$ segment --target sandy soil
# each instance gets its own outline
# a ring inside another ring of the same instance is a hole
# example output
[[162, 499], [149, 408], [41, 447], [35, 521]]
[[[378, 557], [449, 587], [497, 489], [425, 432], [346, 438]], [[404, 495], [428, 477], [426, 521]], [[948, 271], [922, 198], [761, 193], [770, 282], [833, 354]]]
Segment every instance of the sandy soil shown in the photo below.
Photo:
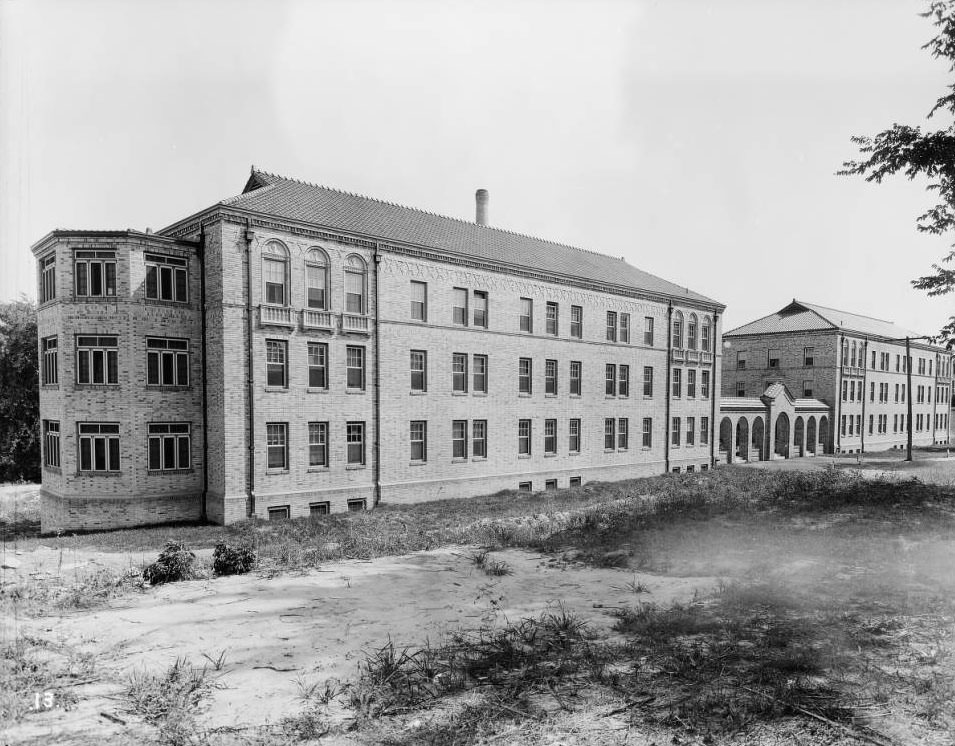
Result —
[[[712, 587], [716, 577], [668, 577], [568, 564], [518, 549], [494, 552], [494, 558], [507, 562], [514, 570], [512, 575], [490, 578], [472, 564], [470, 548], [458, 547], [400, 557], [337, 563], [312, 572], [267, 578], [253, 575], [183, 583], [151, 589], [140, 595], [126, 596], [108, 608], [59, 617], [20, 621], [21, 632], [55, 638], [95, 653], [106, 684], [84, 691], [85, 702], [73, 712], [55, 711], [29, 717], [5, 736], [11, 742], [104, 742], [141, 732], [118, 698], [125, 675], [137, 667], [160, 673], [181, 655], [199, 665], [226, 652], [218, 689], [199, 721], [208, 727], [265, 724], [300, 711], [298, 682], [353, 679], [363, 652], [379, 648], [390, 639], [399, 647], [437, 640], [447, 631], [515, 620], [563, 605], [602, 630], [609, 629], [613, 607], [633, 605], [637, 597], [625, 585], [635, 578], [649, 589], [639, 599], [664, 604]], [[49, 552], [35, 551], [21, 555], [22, 569], [49, 566]], [[77, 560], [83, 562], [131, 562], [139, 559], [98, 556]], [[99, 715], [103, 711], [129, 721], [126, 728]]]

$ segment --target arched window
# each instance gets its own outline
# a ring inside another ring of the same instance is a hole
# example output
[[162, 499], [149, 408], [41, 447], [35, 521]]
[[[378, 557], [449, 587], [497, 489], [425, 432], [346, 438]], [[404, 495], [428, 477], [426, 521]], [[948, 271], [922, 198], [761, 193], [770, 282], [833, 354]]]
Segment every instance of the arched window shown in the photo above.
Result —
[[328, 257], [320, 248], [311, 248], [306, 255], [306, 304], [309, 309], [328, 310], [330, 306], [328, 294]]
[[856, 367], [857, 355], [857, 345], [854, 340], [851, 345], [851, 361], [850, 363], [851, 367]]
[[353, 254], [346, 259], [345, 268], [345, 313], [362, 314], [366, 313], [367, 267], [363, 259]]
[[691, 314], [689, 317], [688, 322], [687, 345], [690, 350], [697, 350], [697, 340], [698, 320], [696, 314]]
[[701, 329], [701, 350], [705, 352], [710, 352], [711, 319], [708, 317], [704, 317]]
[[288, 280], [288, 270], [289, 256], [288, 251], [282, 243], [277, 241], [269, 241], [263, 249], [262, 262], [262, 270], [264, 286], [264, 296], [266, 304], [285, 306], [289, 305]]
[[848, 341], [844, 339], [842, 343], [842, 365], [844, 366], [848, 365], [849, 359], [849, 345]]
[[683, 349], [683, 316], [680, 311], [676, 311], [673, 316], [672, 325], [672, 347], [675, 349]]

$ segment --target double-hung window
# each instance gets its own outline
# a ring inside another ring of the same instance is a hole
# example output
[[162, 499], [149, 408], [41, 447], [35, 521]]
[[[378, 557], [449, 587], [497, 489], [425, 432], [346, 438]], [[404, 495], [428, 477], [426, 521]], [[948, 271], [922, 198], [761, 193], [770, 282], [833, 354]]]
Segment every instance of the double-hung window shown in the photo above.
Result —
[[616, 393], [616, 364], [605, 364], [605, 395], [610, 396], [614, 396]]
[[582, 389], [582, 361], [570, 361], [570, 374], [569, 378], [570, 382], [570, 394], [576, 396], [580, 396]]
[[701, 329], [701, 350], [704, 352], [710, 352], [710, 320], [707, 316], [703, 321]]
[[40, 289], [39, 298], [41, 304], [55, 299], [56, 295], [56, 281], [55, 264], [56, 256], [54, 252], [39, 260]]
[[673, 417], [672, 419], [671, 442], [673, 446], [680, 446], [681, 438], [681, 417]]
[[700, 394], [703, 399], [708, 399], [710, 395], [710, 370], [703, 370], [701, 373], [701, 389]]
[[148, 423], [148, 471], [162, 471], [191, 469], [191, 426], [187, 423]]
[[580, 453], [580, 432], [581, 420], [578, 418], [573, 418], [569, 420], [568, 445], [568, 449], [570, 453]]
[[695, 417], [688, 417], [686, 420], [686, 435], [685, 439], [686, 445], [691, 446], [695, 443]]
[[267, 372], [266, 383], [269, 388], [288, 388], [288, 373], [287, 342], [283, 340], [266, 340], [266, 354]]
[[410, 455], [411, 461], [418, 462], [425, 462], [427, 459], [427, 421], [410, 421]]
[[559, 307], [556, 302], [547, 302], [545, 309], [545, 330], [546, 334], [555, 336], [558, 335], [558, 321]]
[[557, 450], [557, 419], [545, 419], [544, 426], [544, 451], [545, 455], [555, 455]]
[[687, 370], [687, 398], [696, 398], [696, 380], [697, 370], [692, 368]]
[[452, 291], [452, 320], [455, 325], [468, 326], [468, 293], [467, 289], [454, 287]]
[[653, 397], [653, 366], [645, 366], [643, 369], [643, 397]]
[[327, 343], [309, 342], [307, 346], [308, 376], [308, 387], [316, 389], [327, 389], [328, 385], [328, 347]]
[[114, 297], [116, 293], [116, 255], [114, 251], [74, 251], [74, 260], [75, 295], [79, 297]]
[[581, 340], [582, 336], [583, 310], [582, 306], [572, 305], [570, 311], [571, 315], [570, 326], [570, 336]]
[[487, 458], [487, 420], [474, 420], [472, 423], [472, 458]]
[[346, 388], [355, 391], [365, 391], [365, 348], [362, 346], [346, 346]]
[[519, 393], [531, 395], [532, 391], [532, 360], [529, 358], [519, 358]]
[[452, 360], [452, 391], [455, 393], [466, 393], [468, 389], [468, 356], [464, 353], [453, 353]]
[[345, 312], [351, 314], [365, 314], [367, 306], [366, 300], [367, 284], [367, 268], [363, 258], [353, 254], [346, 259], [345, 272]]
[[467, 420], [454, 420], [452, 423], [452, 458], [457, 459], [467, 459]]
[[616, 420], [613, 418], [605, 418], [605, 429], [604, 436], [605, 440], [604, 445], [604, 449], [608, 451], [614, 449], [616, 444]]
[[608, 311], [606, 318], [606, 340], [614, 342], [617, 340], [617, 313], [613, 311]]
[[146, 341], [147, 353], [147, 385], [180, 386], [188, 386], [190, 378], [189, 373], [189, 344], [187, 339], [159, 338], [147, 337]]
[[652, 448], [652, 418], [643, 418], [642, 423], [642, 448]]
[[118, 338], [114, 336], [88, 336], [84, 335], [76, 337], [76, 384], [118, 384]]
[[144, 254], [144, 259], [146, 271], [145, 294], [147, 299], [179, 302], [183, 303], [188, 302], [188, 262], [186, 258], [151, 254]]
[[347, 464], [352, 465], [365, 465], [365, 439], [364, 435], [365, 427], [365, 422], [346, 422], [346, 444]]
[[531, 455], [531, 442], [532, 428], [530, 419], [522, 419], [518, 421], [518, 454], [525, 456]]
[[653, 346], [654, 342], [654, 321], [653, 317], [645, 317], [643, 342], [646, 346]]
[[618, 377], [618, 395], [622, 397], [629, 397], [629, 365], [622, 364], [619, 366]]
[[423, 350], [411, 350], [410, 355], [410, 367], [411, 391], [424, 392], [427, 390], [427, 352]]
[[520, 298], [520, 305], [519, 330], [523, 332], [533, 333], [533, 300], [529, 298]]
[[44, 458], [44, 464], [50, 467], [59, 468], [61, 464], [60, 451], [60, 421], [44, 420], [43, 424], [44, 444], [43, 442]]
[[267, 449], [267, 469], [288, 469], [288, 454], [287, 423], [266, 423]]
[[55, 336], [43, 338], [42, 343], [43, 368], [42, 366], [42, 384], [47, 385], [58, 384], [58, 338]]
[[329, 467], [328, 452], [328, 422], [308, 422], [308, 431], [309, 467]]
[[700, 444], [704, 445], [708, 443], [709, 439], [709, 417], [702, 417], [700, 421], [699, 440]]
[[630, 344], [630, 313], [621, 313], [619, 319], [619, 337], [621, 342]]
[[545, 360], [545, 395], [556, 395], [558, 391], [558, 365], [556, 360], [550, 359]]
[[674, 368], [672, 372], [672, 398], [680, 398], [682, 395], [682, 368]]
[[410, 305], [411, 319], [424, 322], [427, 321], [427, 283], [420, 281], [411, 280], [411, 298]]
[[276, 243], [268, 243], [264, 249], [262, 259], [262, 268], [264, 288], [265, 303], [270, 305], [285, 306], [289, 304], [288, 281], [288, 256], [285, 248]]
[[629, 418], [619, 418], [617, 425], [617, 448], [620, 450], [627, 450], [629, 446]]
[[476, 393], [486, 394], [488, 390], [488, 355], [477, 354], [473, 356], [473, 392]]
[[474, 291], [473, 323], [474, 327], [488, 328], [488, 293], [485, 291]]
[[305, 268], [306, 286], [306, 301], [308, 309], [321, 310], [328, 310], [328, 261], [326, 255], [320, 249], [311, 249], [306, 258]]
[[120, 446], [119, 423], [77, 423], [79, 455], [78, 462], [80, 472], [116, 472], [120, 470]]

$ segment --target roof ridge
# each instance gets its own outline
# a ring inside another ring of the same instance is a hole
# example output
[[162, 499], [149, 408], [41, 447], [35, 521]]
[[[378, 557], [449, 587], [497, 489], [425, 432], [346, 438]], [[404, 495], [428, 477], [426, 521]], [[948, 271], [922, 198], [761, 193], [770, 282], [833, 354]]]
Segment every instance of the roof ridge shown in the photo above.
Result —
[[[773, 317], [777, 317], [780, 315], [780, 311], [771, 313], [740, 325], [730, 330], [723, 333], [722, 336], [725, 337], [734, 333], [743, 328], [760, 322]], [[828, 323], [835, 327], [832, 321], [823, 317], [819, 314], [811, 309], [808, 309]], [[837, 309], [829, 309], [833, 311]]]
[[[243, 192], [220, 200], [218, 204], [225, 205], [233, 204], [244, 197], [251, 192]], [[253, 191], [260, 195], [263, 191], [274, 188], [277, 184], [268, 184], [251, 191]]]
[[[796, 302], [806, 306], [819, 308], [840, 313], [872, 320], [895, 325], [897, 322], [890, 319], [885, 319], [840, 309], [815, 303], [794, 299]], [[825, 320], [829, 321], [833, 323], [828, 319]]]
[[[296, 183], [308, 186], [396, 207], [488, 230], [492, 230], [523, 238], [527, 238], [565, 248], [626, 263], [622, 257], [614, 257], [604, 253], [552, 240], [499, 227], [486, 225], [431, 211], [342, 189], [284, 176], [259, 169], [254, 172], [273, 178]], [[248, 192], [229, 199], [235, 199], [245, 196]], [[274, 187], [274, 183], [261, 188]], [[260, 193], [260, 190], [252, 190]]]

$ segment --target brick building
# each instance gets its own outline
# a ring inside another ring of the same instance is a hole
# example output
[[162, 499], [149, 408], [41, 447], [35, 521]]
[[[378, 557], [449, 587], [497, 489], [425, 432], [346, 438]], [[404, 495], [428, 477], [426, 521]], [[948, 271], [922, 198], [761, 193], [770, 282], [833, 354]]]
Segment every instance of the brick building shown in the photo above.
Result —
[[[794, 300], [780, 311], [723, 334], [721, 417], [719, 439], [721, 458], [730, 461], [809, 455], [822, 452], [854, 453], [906, 447], [908, 416], [912, 417], [913, 445], [926, 446], [949, 443], [950, 405], [952, 398], [952, 352], [927, 342], [893, 323]], [[906, 337], [910, 339], [910, 364], [906, 357]], [[911, 364], [911, 393], [907, 368]]]
[[479, 189], [476, 222], [462, 221], [253, 170], [243, 192], [173, 224], [156, 235], [131, 231], [53, 231], [32, 247], [38, 263], [43, 470], [42, 531], [111, 527], [202, 518], [226, 524], [250, 516], [275, 518], [516, 489], [537, 490], [679, 470], [709, 469], [714, 460], [717, 395], [720, 390], [721, 304], [610, 257], [487, 226], [487, 194]]

